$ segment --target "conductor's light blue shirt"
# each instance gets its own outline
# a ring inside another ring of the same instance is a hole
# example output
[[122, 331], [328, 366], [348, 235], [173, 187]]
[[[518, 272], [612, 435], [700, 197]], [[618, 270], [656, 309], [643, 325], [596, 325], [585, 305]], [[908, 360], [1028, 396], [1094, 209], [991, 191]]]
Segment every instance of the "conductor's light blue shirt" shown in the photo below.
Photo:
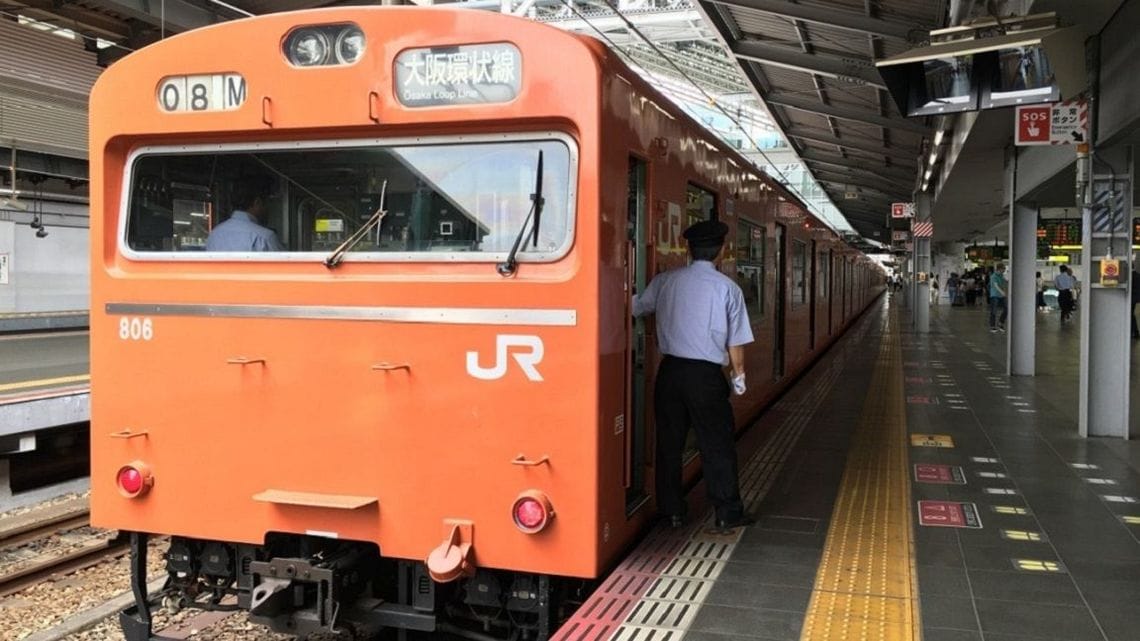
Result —
[[1070, 274], [1065, 272], [1060, 272], [1055, 279], [1055, 288], [1061, 291], [1073, 289], [1077, 283], [1077, 279]]
[[633, 312], [636, 317], [655, 313], [659, 349], [666, 355], [723, 364], [729, 363], [727, 348], [748, 344], [754, 340], [747, 313], [743, 293], [737, 284], [708, 261], [694, 261], [691, 265], [661, 273], [654, 277], [644, 292], [634, 297]]
[[241, 210], [234, 210], [229, 219], [216, 226], [207, 238], [206, 251], [285, 251], [284, 247], [272, 230], [259, 224], [253, 215]]

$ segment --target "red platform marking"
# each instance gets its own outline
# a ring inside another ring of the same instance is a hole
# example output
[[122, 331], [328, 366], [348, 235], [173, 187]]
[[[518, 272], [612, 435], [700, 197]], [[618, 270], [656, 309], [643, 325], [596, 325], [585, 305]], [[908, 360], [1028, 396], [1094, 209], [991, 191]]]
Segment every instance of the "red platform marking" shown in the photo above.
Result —
[[950, 527], [980, 529], [982, 525], [975, 504], [971, 503], [944, 501], [918, 501], [920, 525], [935, 527]]
[[965, 476], [961, 467], [942, 464], [914, 464], [914, 477], [917, 482], [943, 484], [957, 484], [961, 485], [966, 484]]
[[908, 395], [906, 401], [909, 404], [924, 404], [929, 405], [934, 404], [938, 404], [937, 398], [924, 395]]
[[928, 377], [916, 376], [909, 376], [904, 378], [905, 383], [910, 384], [928, 384], [932, 382], [932, 379]]
[[632, 608], [649, 590], [654, 582], [687, 545], [696, 523], [680, 530], [660, 529], [653, 533], [626, 558], [574, 614], [551, 636], [551, 641], [608, 641], [627, 618]]

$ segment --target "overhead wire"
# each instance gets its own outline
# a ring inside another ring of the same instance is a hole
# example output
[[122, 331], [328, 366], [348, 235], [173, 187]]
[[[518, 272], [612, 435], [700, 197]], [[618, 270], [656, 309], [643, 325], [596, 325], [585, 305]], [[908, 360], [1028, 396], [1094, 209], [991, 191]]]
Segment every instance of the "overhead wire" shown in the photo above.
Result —
[[[840, 232], [816, 206], [793, 184], [779, 167], [765, 152], [758, 142], [741, 122], [724, 108], [719, 101], [706, 90], [668, 56], [634, 24], [614, 6], [612, 0], [601, 0], [624, 23], [628, 31], [635, 34], [664, 60], [683, 78], [695, 87], [705, 99], [732, 123], [745, 137], [765, 160], [776, 174], [775, 178], [786, 188], [800, 199], [809, 210], [822, 222], [838, 234]], [[562, 0], [565, 5], [580, 19], [596, 31], [615, 53], [623, 55], [641, 69], [646, 72], [644, 67], [631, 58], [610, 39], [607, 34], [575, 7], [572, 0]]]

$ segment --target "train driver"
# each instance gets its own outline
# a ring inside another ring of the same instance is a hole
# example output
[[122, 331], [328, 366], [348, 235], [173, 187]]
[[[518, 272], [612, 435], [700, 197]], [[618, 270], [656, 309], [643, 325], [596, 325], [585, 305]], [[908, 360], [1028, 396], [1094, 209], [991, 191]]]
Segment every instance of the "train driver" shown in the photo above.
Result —
[[[737, 458], [734, 443], [734, 418], [729, 399], [731, 392], [745, 393], [744, 345], [754, 341], [742, 291], [734, 281], [716, 268], [728, 228], [723, 222], [709, 220], [695, 223], [684, 232], [692, 262], [687, 267], [666, 271], [654, 277], [644, 292], [634, 297], [633, 310], [635, 317], [655, 313], [659, 348], [664, 357], [658, 369], [654, 394], [657, 435], [656, 491], [659, 511], [675, 528], [684, 525], [686, 506], [682, 492], [682, 454], [690, 423], [696, 431], [709, 499], [716, 511], [716, 527], [721, 530], [754, 524], [754, 518], [745, 512], [739, 490]], [[729, 362], [732, 368], [732, 386], [726, 379], [722, 367]]]
[[280, 241], [274, 231], [260, 224], [267, 213], [266, 202], [271, 192], [271, 180], [265, 177], [252, 177], [236, 182], [231, 192], [231, 203], [234, 208], [229, 218], [212, 229], [207, 239], [206, 251], [231, 251], [246, 252], [269, 251], [284, 251], [285, 247]]

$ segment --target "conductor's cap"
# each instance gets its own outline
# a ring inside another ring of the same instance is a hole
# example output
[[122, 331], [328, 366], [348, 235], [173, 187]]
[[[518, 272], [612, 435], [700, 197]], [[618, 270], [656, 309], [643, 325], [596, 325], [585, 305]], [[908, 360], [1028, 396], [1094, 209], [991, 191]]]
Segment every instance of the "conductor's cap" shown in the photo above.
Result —
[[705, 220], [693, 224], [684, 231], [683, 236], [688, 242], [690, 246], [699, 247], [718, 246], [722, 245], [725, 237], [729, 230], [728, 226], [720, 221], [710, 220]]

